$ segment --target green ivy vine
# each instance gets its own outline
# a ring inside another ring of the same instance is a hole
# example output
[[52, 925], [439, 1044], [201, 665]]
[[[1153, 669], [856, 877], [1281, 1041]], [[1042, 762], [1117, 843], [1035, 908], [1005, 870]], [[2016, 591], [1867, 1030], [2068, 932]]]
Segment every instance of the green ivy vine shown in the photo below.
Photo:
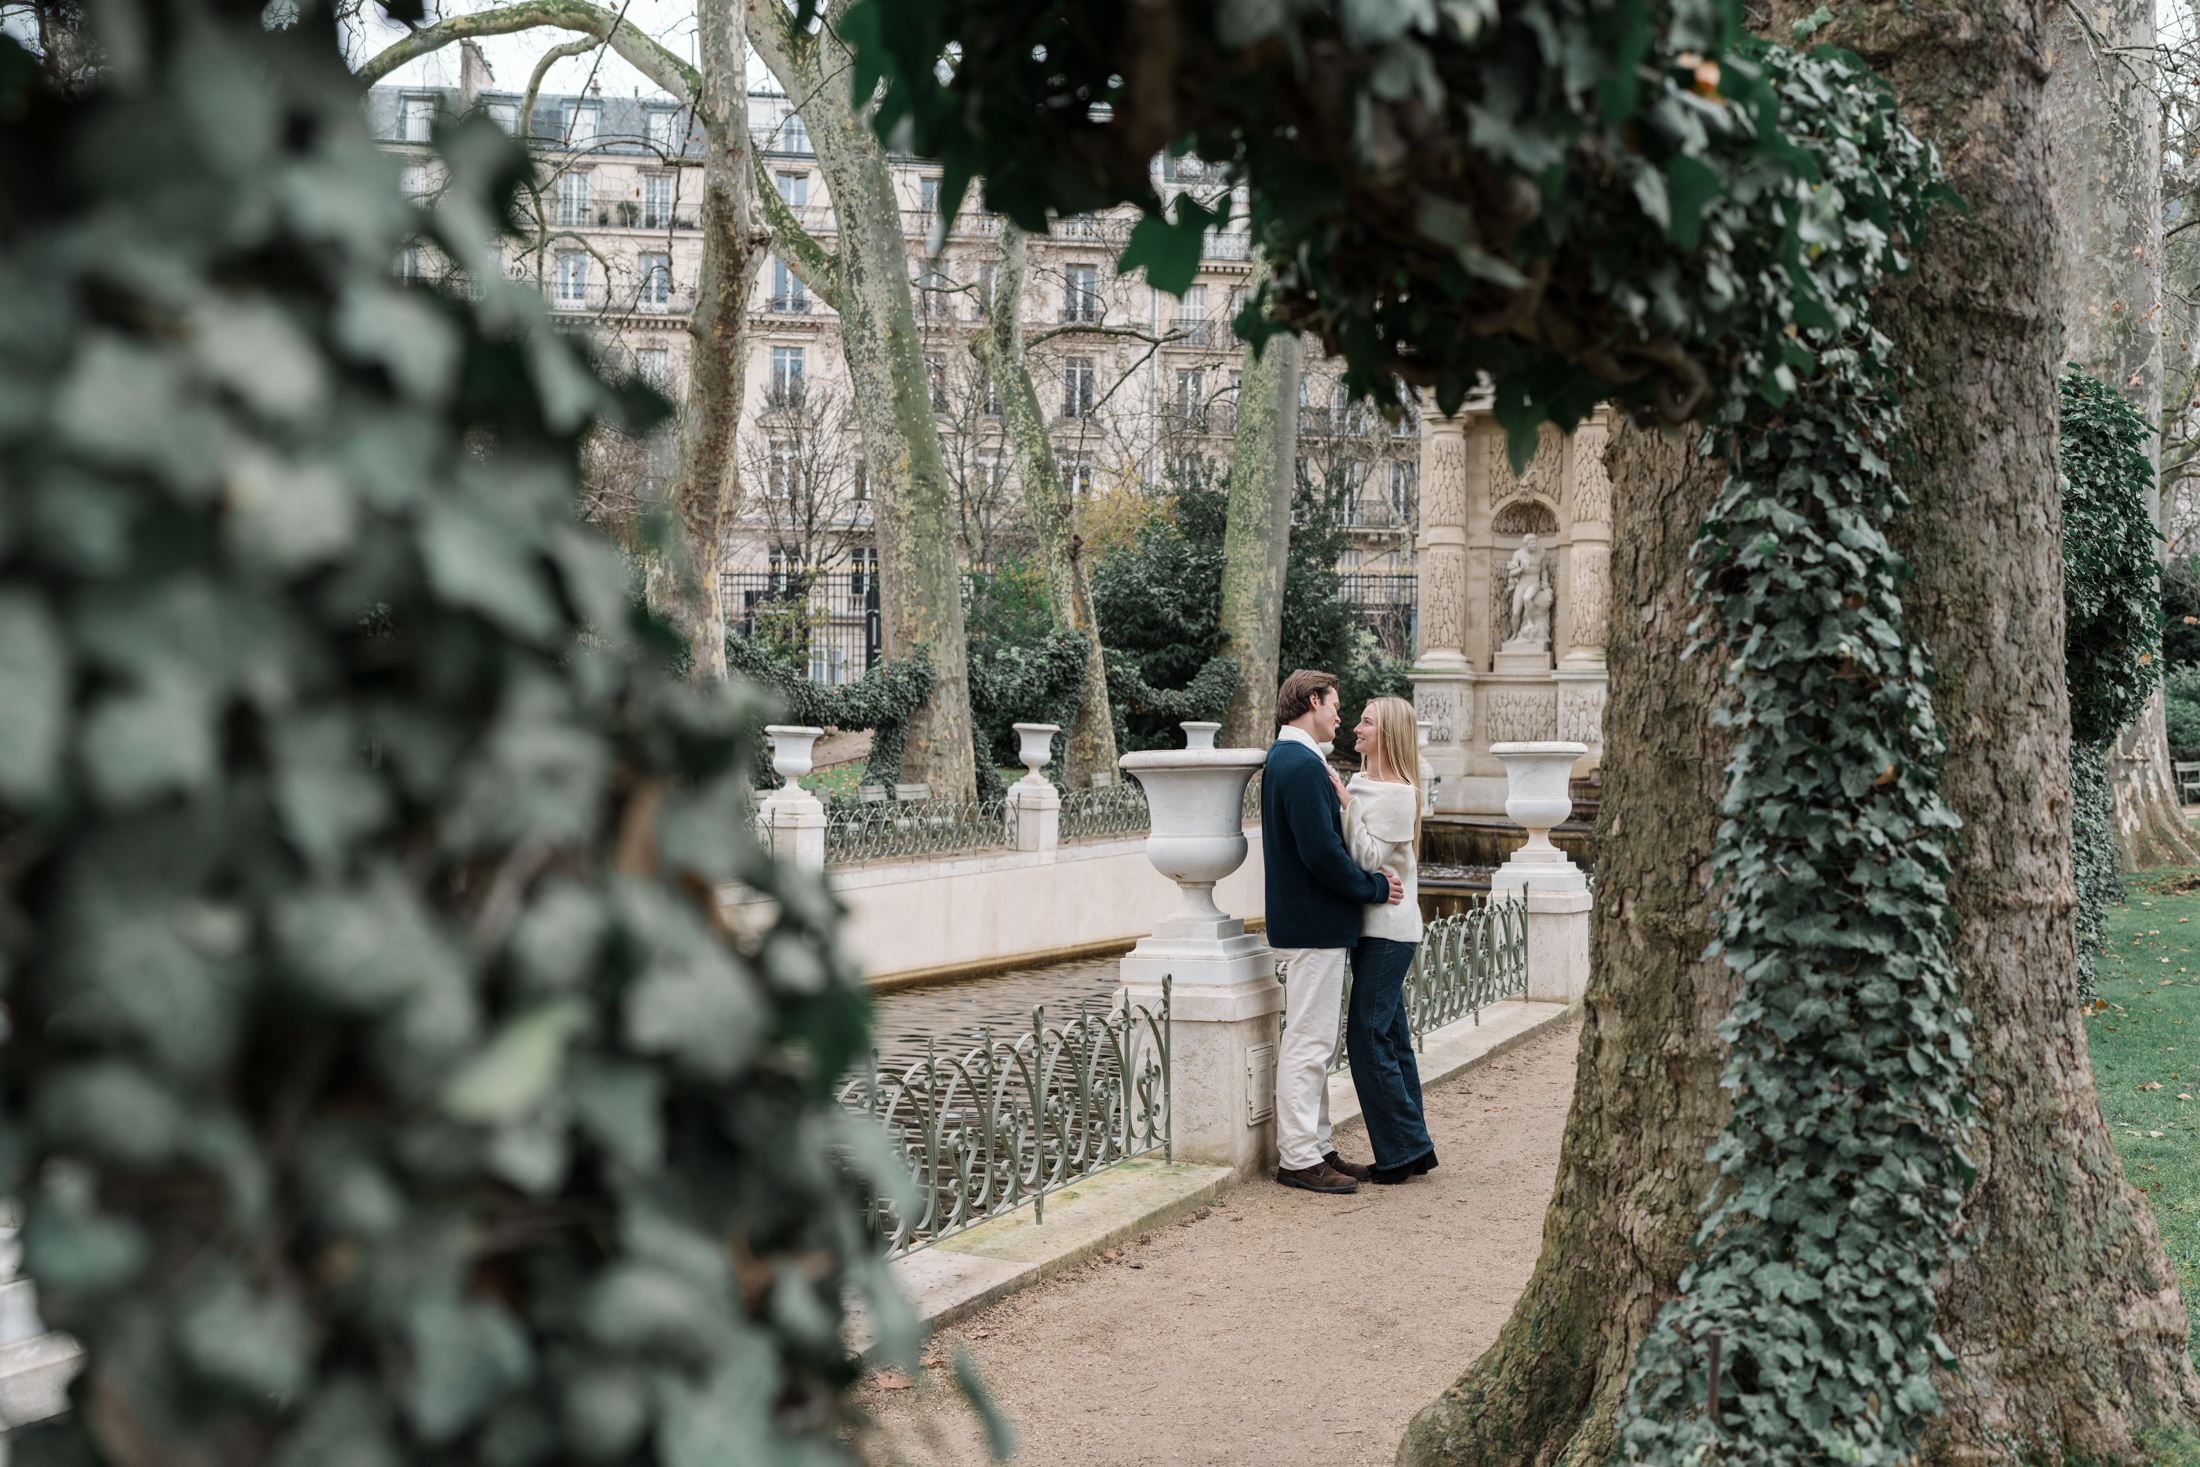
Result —
[[[774, 654], [768, 641], [735, 633], [727, 637], [728, 668], [772, 690], [780, 699], [784, 717], [798, 726], [874, 732], [862, 782], [890, 787], [899, 781], [909, 720], [929, 695], [935, 673], [922, 649], [909, 657], [882, 659], [854, 683], [835, 685], [817, 683], [783, 657]], [[771, 768], [768, 750], [759, 750], [756, 780], [758, 788], [776, 788], [781, 781]]]
[[[1220, 721], [1242, 675], [1237, 661], [1219, 655], [1206, 661], [1183, 690], [1154, 688], [1137, 673], [1130, 658], [1111, 648], [1106, 653], [1108, 683], [1115, 708], [1118, 747], [1128, 752], [1146, 748], [1183, 748], [1183, 736], [1177, 725], [1185, 721]], [[1142, 727], [1133, 728], [1134, 717]]]
[[2072, 850], [2076, 893], [2077, 956], [2081, 999], [2092, 1000], [2108, 907], [2123, 901], [2106, 756], [2120, 732], [2138, 718], [2162, 677], [2161, 569], [2155, 554], [2157, 539], [2145, 502], [2156, 475], [2144, 449], [2151, 435], [2145, 418], [2111, 386], [2070, 367], [2058, 379], [2066, 623], [2065, 666], [2071, 713]]

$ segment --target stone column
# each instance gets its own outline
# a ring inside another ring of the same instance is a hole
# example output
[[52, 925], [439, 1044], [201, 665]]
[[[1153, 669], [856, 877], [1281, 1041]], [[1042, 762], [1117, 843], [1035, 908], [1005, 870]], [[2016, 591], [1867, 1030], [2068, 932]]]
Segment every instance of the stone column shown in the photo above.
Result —
[[1154, 867], [1181, 887], [1183, 901], [1121, 960], [1120, 970], [1129, 1002], [1159, 1011], [1165, 977], [1171, 980], [1170, 1070], [1173, 1159], [1229, 1167], [1246, 1176], [1276, 1165], [1274, 1078], [1279, 1015], [1284, 1007], [1284, 989], [1276, 982], [1274, 953], [1239, 920], [1220, 911], [1213, 902], [1213, 885], [1241, 865], [1249, 849], [1240, 812], [1244, 788], [1266, 758], [1263, 750], [1143, 751], [1122, 757], [1121, 766], [1145, 787], [1154, 817], [1145, 850]]
[[1473, 731], [1473, 674], [1465, 649], [1468, 615], [1467, 511], [1468, 505], [1466, 418], [1423, 415], [1420, 527], [1416, 542], [1418, 648], [1412, 676], [1417, 719], [1429, 728], [1422, 756], [1429, 797], [1436, 809], [1454, 809], [1463, 765], [1463, 745]]
[[767, 726], [765, 731], [772, 744], [774, 769], [785, 782], [762, 802], [757, 815], [758, 834], [778, 858], [805, 870], [822, 871], [825, 865], [826, 812], [822, 803], [798, 782], [801, 776], [811, 772], [811, 747], [823, 731], [819, 727]]
[[1563, 819], [1572, 807], [1567, 784], [1575, 762], [1588, 751], [1580, 742], [1493, 743], [1490, 751], [1505, 764], [1508, 780], [1507, 815], [1529, 832], [1529, 841], [1492, 874], [1492, 901], [1520, 900], [1525, 904], [1527, 997], [1532, 1002], [1576, 1004], [1584, 998], [1588, 977], [1591, 898], [1585, 874], [1549, 841], [1549, 829]]

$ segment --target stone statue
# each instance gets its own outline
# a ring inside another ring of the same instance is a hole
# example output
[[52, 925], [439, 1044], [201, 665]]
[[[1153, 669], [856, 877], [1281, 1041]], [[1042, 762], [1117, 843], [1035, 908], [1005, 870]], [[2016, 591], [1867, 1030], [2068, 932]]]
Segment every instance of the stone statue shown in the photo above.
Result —
[[1535, 651], [1548, 649], [1551, 635], [1551, 615], [1556, 596], [1552, 587], [1548, 554], [1534, 533], [1527, 533], [1506, 567], [1505, 576], [1509, 605], [1510, 636], [1504, 642], [1503, 651]]

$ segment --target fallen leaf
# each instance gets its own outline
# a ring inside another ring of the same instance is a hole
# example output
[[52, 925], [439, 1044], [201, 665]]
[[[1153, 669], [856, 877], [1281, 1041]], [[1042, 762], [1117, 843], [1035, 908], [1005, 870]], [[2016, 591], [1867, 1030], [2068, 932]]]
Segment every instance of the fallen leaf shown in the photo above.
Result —
[[2154, 1138], [2163, 1138], [2164, 1132], [2157, 1130], [2149, 1130], [2148, 1136]]
[[912, 1388], [913, 1382], [910, 1378], [892, 1372], [881, 1372], [874, 1377], [874, 1383], [881, 1390], [903, 1390]]
[[2163, 1087], [2160, 1082], [2148, 1082], [2137, 1087], [2142, 1091], [2149, 1090], [2157, 1090]]

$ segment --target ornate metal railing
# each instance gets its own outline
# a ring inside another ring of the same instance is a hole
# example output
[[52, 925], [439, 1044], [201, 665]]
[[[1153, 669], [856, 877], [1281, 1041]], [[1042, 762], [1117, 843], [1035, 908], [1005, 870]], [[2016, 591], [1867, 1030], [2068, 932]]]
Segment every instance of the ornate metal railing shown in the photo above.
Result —
[[[1416, 1050], [1424, 1049], [1427, 1033], [1467, 1017], [1479, 1025], [1479, 1010], [1502, 999], [1526, 996], [1525, 905], [1517, 899], [1497, 902], [1485, 897], [1466, 911], [1428, 921], [1404, 985], [1404, 1002]], [[1353, 979], [1348, 967], [1338, 1022], [1338, 1043], [1329, 1071], [1337, 1074], [1349, 1065], [1343, 1016], [1349, 1009]]]
[[1043, 1006], [1033, 1008], [1031, 1030], [1012, 1039], [983, 1034], [977, 1046], [955, 1060], [933, 1054], [896, 1074], [877, 1070], [844, 1083], [841, 1104], [882, 1124], [916, 1184], [917, 1205], [907, 1215], [883, 1198], [870, 1202], [870, 1223], [889, 1257], [908, 1253], [1030, 1202], [1041, 1224], [1046, 1193], [1155, 1150], [1172, 1157], [1170, 1110], [1170, 979], [1164, 979], [1159, 1011], [1128, 1002], [1100, 1012], [1083, 1007], [1072, 1021], [1048, 1023]]
[[825, 857], [828, 867], [846, 867], [884, 860], [982, 853], [1014, 845], [1014, 828], [1004, 800], [970, 802], [926, 801], [836, 801], [827, 806]]
[[1109, 787], [1067, 790], [1062, 795], [1059, 831], [1060, 841], [1114, 838], [1144, 834], [1150, 829], [1150, 813], [1145, 790], [1133, 779]]

